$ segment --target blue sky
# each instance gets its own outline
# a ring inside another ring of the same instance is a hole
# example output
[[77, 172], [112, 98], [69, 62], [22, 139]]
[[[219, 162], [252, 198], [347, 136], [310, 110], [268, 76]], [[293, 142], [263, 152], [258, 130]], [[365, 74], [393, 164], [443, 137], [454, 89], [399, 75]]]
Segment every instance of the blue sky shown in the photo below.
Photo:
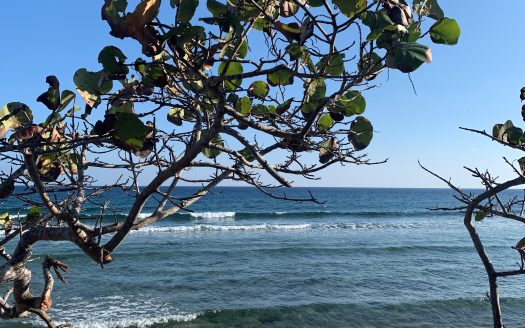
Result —
[[[502, 161], [502, 155], [514, 161], [522, 156], [521, 152], [507, 150], [478, 135], [459, 130], [460, 126], [491, 130], [493, 125], [511, 119], [518, 125], [522, 122], [520, 111], [519, 89], [525, 85], [525, 62], [522, 58], [525, 48], [522, 35], [525, 23], [521, 16], [525, 9], [525, 1], [510, 1], [499, 7], [497, 17], [492, 17], [495, 11], [493, 6], [472, 1], [440, 0], [441, 5], [447, 16], [457, 19], [462, 29], [462, 35], [456, 47], [432, 45], [429, 39], [424, 43], [432, 47], [434, 63], [422, 67], [411, 75], [417, 90], [416, 97], [407, 76], [397, 71], [390, 71], [380, 79], [382, 87], [367, 92], [367, 117], [373, 122], [376, 133], [371, 146], [367, 149], [371, 158], [376, 160], [389, 159], [386, 164], [371, 167], [359, 166], [334, 167], [321, 174], [322, 180], [315, 182], [315, 186], [368, 187], [443, 187], [443, 184], [420, 169], [417, 160], [446, 177], [450, 177], [463, 187], [473, 187], [477, 184], [462, 167], [465, 165], [489, 170], [502, 177], [512, 177], [511, 169]], [[33, 100], [46, 89], [45, 77], [54, 73], [60, 80], [63, 88], [73, 89], [72, 77], [77, 68], [84, 67], [98, 71], [97, 55], [105, 45], [115, 45], [130, 53], [140, 51], [134, 41], [115, 39], [108, 34], [109, 28], [100, 18], [101, 1], [7, 1], [3, 7], [4, 16], [0, 23], [3, 50], [0, 54], [0, 69], [2, 76], [0, 104], [12, 101], [22, 101], [36, 109], [43, 108]], [[296, 185], [314, 185], [309, 181], [296, 180]]]

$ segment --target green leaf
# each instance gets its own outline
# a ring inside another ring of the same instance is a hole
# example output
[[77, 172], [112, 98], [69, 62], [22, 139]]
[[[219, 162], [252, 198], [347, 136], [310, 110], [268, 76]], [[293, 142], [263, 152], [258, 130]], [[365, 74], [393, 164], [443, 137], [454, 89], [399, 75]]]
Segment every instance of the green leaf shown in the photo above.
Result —
[[26, 220], [36, 219], [40, 218], [41, 213], [40, 208], [41, 207], [36, 206], [32, 206], [29, 210], [26, 216]]
[[185, 113], [184, 109], [181, 107], [171, 107], [167, 115], [167, 120], [172, 123], [178, 126], [180, 126], [183, 124], [183, 120]]
[[398, 42], [388, 54], [386, 61], [386, 66], [392, 68], [398, 69], [406, 74], [414, 71], [426, 62], [431, 64], [432, 58], [430, 48], [421, 44], [405, 42]]
[[78, 171], [78, 167], [82, 165], [82, 159], [81, 155], [74, 153], [65, 154], [67, 155], [63, 157], [63, 162], [67, 167], [70, 172], [76, 174]]
[[138, 117], [136, 114], [121, 112], [116, 114], [117, 119], [115, 125], [115, 137], [125, 145], [129, 147], [134, 150], [138, 150], [143, 147], [146, 136], [147, 131], [146, 127]]
[[[244, 21], [250, 21], [257, 18], [261, 15], [261, 11], [255, 6], [249, 2], [244, 0], [227, 0], [227, 5], [232, 11], [236, 11], [240, 19]], [[267, 6], [266, 14], [272, 18], [277, 18], [273, 16], [279, 13], [275, 6]]]
[[270, 27], [271, 25], [269, 21], [267, 19], [263, 18], [259, 18], [255, 21], [254, 28], [255, 29], [259, 31], [262, 31]]
[[437, 44], [456, 45], [458, 42], [461, 32], [460, 28], [456, 20], [448, 18], [444, 18], [434, 24], [430, 29], [430, 36], [432, 41]]
[[235, 109], [243, 115], [245, 116], [249, 114], [251, 112], [252, 106], [252, 102], [250, 98], [245, 96], [245, 97], [240, 98], [236, 103], [235, 105]]
[[402, 41], [413, 43], [417, 41], [421, 36], [421, 34], [422, 34], [417, 22], [414, 22], [408, 27], [407, 32], [403, 38], [402, 37]]
[[482, 210], [480, 210], [476, 213], [475, 217], [475, 221], [479, 221], [478, 222], [483, 220], [487, 215], [487, 213]]
[[58, 109], [60, 111], [66, 108], [72, 100], [76, 97], [75, 93], [69, 90], [63, 90], [61, 94], [61, 98], [60, 105]]
[[329, 113], [324, 113], [326, 114], [321, 115], [317, 122], [317, 127], [319, 131], [324, 132], [328, 130], [334, 125], [334, 121], [330, 115]]
[[255, 105], [254, 105], [251, 112], [252, 114], [263, 118], [267, 118], [272, 114], [274, 114], [269, 108], [268, 106], [261, 104], [257, 104]]
[[307, 48], [296, 43], [290, 43], [286, 48], [286, 50], [289, 55], [291, 60], [301, 60], [311, 72], [315, 73], [318, 71], [317, 70], [311, 58]]
[[292, 98], [285, 101], [285, 102], [278, 105], [276, 109], [276, 113], [277, 115], [281, 115], [285, 112], [289, 110], [294, 99], [295, 98]]
[[332, 0], [333, 4], [337, 6], [342, 13], [346, 16], [350, 18], [354, 17], [357, 13], [363, 10], [367, 7], [367, 1], [365, 0]]
[[191, 20], [194, 15], [199, 3], [199, 0], [180, 0], [180, 3], [178, 9], [177, 16], [177, 20], [181, 23], [187, 23]]
[[284, 69], [278, 69], [278, 70], [274, 72], [267, 75], [267, 79], [268, 83], [272, 86], [284, 85], [288, 85], [293, 84], [293, 80], [294, 80], [293, 76], [288, 70]]
[[[3, 128], [7, 130], [12, 130], [26, 125], [32, 123], [33, 117], [32, 113], [28, 106], [22, 103], [18, 102], [12, 102], [3, 106], [0, 110], [0, 128]], [[4, 138], [1, 134], [0, 138]]]
[[224, 16], [227, 12], [227, 8], [226, 5], [215, 0], [207, 0], [207, 7], [214, 17], [220, 17]]
[[96, 107], [100, 102], [100, 95], [111, 91], [113, 85], [111, 80], [106, 79], [104, 71], [94, 72], [90, 72], [83, 68], [81, 68], [75, 72], [73, 79], [74, 84], [88, 106], [92, 107]]
[[[213, 148], [208, 148], [208, 147], [203, 149], [202, 154], [208, 158], [213, 159], [220, 155], [221, 151], [217, 149]], [[214, 145], [222, 147], [224, 146], [224, 142], [220, 136], [219, 134], [210, 141], [210, 145]], [[207, 129], [201, 132], [203, 135], [207, 133]]]
[[113, 75], [117, 79], [123, 79], [129, 71], [128, 67], [124, 65], [125, 61], [127, 58], [120, 49], [114, 46], [105, 46], [100, 52], [98, 58], [98, 62], [102, 64], [104, 72], [108, 74]]
[[303, 86], [305, 90], [305, 101], [309, 102], [313, 100], [317, 100], [325, 97], [326, 93], [326, 86], [324, 78], [318, 78], [314, 79], [307, 79]]
[[270, 87], [269, 86], [266, 82], [262, 81], [254, 81], [250, 86], [248, 90], [248, 95], [251, 97], [255, 97], [264, 100], [267, 95], [268, 95]]
[[358, 116], [352, 123], [350, 127], [349, 136], [349, 140], [352, 144], [355, 150], [359, 151], [365, 149], [370, 143], [373, 137], [373, 127], [369, 120], [362, 116]]
[[362, 15], [362, 20], [363, 24], [364, 24], [370, 28], [370, 32], [367, 37], [367, 41], [377, 40], [381, 35], [384, 29], [388, 26], [395, 26], [394, 22], [390, 18], [387, 11], [384, 9], [376, 11], [368, 11]]
[[444, 13], [440, 6], [439, 5], [437, 0], [414, 0], [414, 1], [413, 5], [416, 12], [420, 15], [427, 16], [436, 20], [439, 20], [444, 18]]
[[324, 72], [329, 75], [333, 75], [337, 76], [341, 75], [344, 71], [344, 54], [336, 53], [338, 54], [333, 54], [330, 56], [326, 56], [321, 59], [317, 66], [319, 70], [323, 70], [324, 68]]
[[229, 57], [230, 58], [237, 58], [242, 59], [246, 57], [248, 53], [249, 49], [248, 43], [244, 39], [233, 57], [233, 52], [235, 44], [231, 42], [225, 50], [225, 55]]
[[[227, 68], [226, 66], [226, 62], [221, 62], [218, 69], [218, 74], [222, 76], [228, 76], [242, 74], [243, 72], [243, 67], [240, 63], [236, 62], [229, 62], [229, 64]], [[241, 84], [242, 83], [242, 79], [234, 79], [230, 80], [225, 80], [224, 82], [224, 86], [226, 89], [233, 90], [237, 89]]]
[[48, 109], [53, 110], [57, 110], [60, 105], [60, 97], [59, 82], [56, 76], [52, 75], [46, 77], [46, 82], [49, 86], [47, 91], [41, 94], [37, 99], [37, 101], [43, 103]]
[[358, 91], [351, 90], [341, 97], [335, 102], [333, 110], [337, 112], [341, 112], [345, 114], [345, 116], [349, 116], [362, 114], [366, 108], [366, 101], [362, 94]]

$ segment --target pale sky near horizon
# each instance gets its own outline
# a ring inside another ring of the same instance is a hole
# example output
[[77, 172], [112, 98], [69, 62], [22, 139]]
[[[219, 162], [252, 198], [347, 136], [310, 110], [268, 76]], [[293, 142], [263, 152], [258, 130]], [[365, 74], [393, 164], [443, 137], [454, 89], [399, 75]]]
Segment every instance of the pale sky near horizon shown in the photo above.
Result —
[[[296, 180], [295, 186], [382, 187], [445, 187], [442, 183], [419, 168], [418, 159], [425, 165], [446, 177], [450, 177], [462, 187], [480, 187], [462, 167], [465, 165], [483, 170], [487, 169], [502, 177], [512, 177], [512, 171], [503, 161], [502, 156], [515, 160], [525, 155], [502, 147], [481, 136], [459, 130], [458, 126], [491, 130], [493, 125], [511, 118], [517, 126], [524, 126], [520, 112], [519, 89], [525, 85], [525, 60], [521, 59], [525, 50], [521, 35], [525, 29], [525, 21], [521, 17], [525, 11], [525, 1], [508, 1], [496, 9], [487, 2], [440, 0], [440, 4], [448, 17], [455, 18], [461, 26], [462, 33], [458, 46], [433, 45], [428, 38], [423, 43], [432, 47], [433, 63], [422, 67], [411, 75], [417, 91], [416, 97], [407, 76], [397, 71], [385, 72], [380, 80], [382, 87], [366, 92], [367, 106], [366, 116], [373, 122], [375, 133], [371, 146], [367, 150], [372, 160], [390, 159], [386, 164], [371, 166], [350, 166], [330, 168], [321, 174], [321, 180], [316, 182]], [[3, 4], [3, 16], [0, 22], [3, 50], [0, 54], [0, 69], [3, 78], [0, 105], [16, 100], [26, 103], [35, 109], [43, 107], [35, 102], [36, 97], [46, 89], [45, 77], [53, 73], [60, 79], [62, 88], [74, 89], [71, 78], [79, 67], [96, 68], [98, 52], [106, 45], [115, 45], [125, 50], [138, 47], [135, 42], [118, 40], [108, 34], [109, 28], [100, 18], [101, 1], [56, 1], [11, 1]]]

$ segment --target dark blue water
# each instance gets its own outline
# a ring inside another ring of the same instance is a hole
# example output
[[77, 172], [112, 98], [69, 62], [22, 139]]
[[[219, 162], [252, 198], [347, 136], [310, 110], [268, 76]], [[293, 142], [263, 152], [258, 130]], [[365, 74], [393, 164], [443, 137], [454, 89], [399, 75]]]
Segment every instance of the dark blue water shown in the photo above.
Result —
[[[114, 255], [114, 261], [102, 270], [90, 261], [74, 246], [68, 243], [39, 244], [35, 249], [33, 263], [34, 291], [41, 289], [40, 262], [46, 253], [72, 265], [67, 275], [70, 285], [55, 284], [55, 306], [49, 313], [60, 322], [72, 322], [77, 327], [462, 327], [490, 327], [490, 306], [484, 295], [487, 289], [485, 273], [462, 223], [462, 214], [458, 212], [434, 212], [426, 208], [458, 205], [448, 190], [430, 189], [359, 189], [315, 188], [310, 190], [324, 205], [278, 201], [271, 199], [250, 188], [220, 188], [190, 208], [192, 212], [177, 214], [153, 226], [132, 233]], [[524, 226], [489, 217], [477, 225], [498, 268], [516, 269], [517, 255], [510, 247], [525, 235]], [[525, 276], [501, 280], [505, 319], [511, 327], [522, 326], [525, 307]], [[111, 193], [100, 198], [109, 200], [112, 207], [105, 221], [121, 217], [133, 200], [133, 194]], [[0, 323], [0, 327], [30, 327], [41, 324], [34, 318]], [[86, 220], [92, 220], [99, 211], [94, 204], [83, 210]], [[15, 214], [19, 204], [11, 201], [1, 204], [3, 209]], [[305, 188], [287, 192], [292, 196], [308, 195]], [[192, 188], [180, 188], [179, 195], [191, 193]], [[152, 212], [154, 208], [148, 207], [143, 212]]]

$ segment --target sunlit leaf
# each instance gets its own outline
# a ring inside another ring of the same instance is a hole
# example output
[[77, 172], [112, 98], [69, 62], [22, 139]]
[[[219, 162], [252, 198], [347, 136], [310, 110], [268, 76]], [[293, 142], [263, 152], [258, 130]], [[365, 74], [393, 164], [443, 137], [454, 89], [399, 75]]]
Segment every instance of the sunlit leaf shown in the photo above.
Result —
[[255, 97], [261, 99], [265, 99], [265, 98], [268, 94], [270, 89], [267, 83], [263, 81], [254, 81], [249, 87], [248, 91], [248, 95], [251, 97]]
[[357, 14], [365, 9], [367, 5], [367, 1], [365, 0], [332, 0], [333, 4], [337, 6], [342, 13], [346, 16], [350, 18], [354, 17]]
[[[243, 67], [241, 63], [235, 62], [229, 62], [229, 65], [225, 62], [221, 62], [218, 69], [218, 74], [222, 76], [228, 76], [242, 74], [243, 72]], [[224, 80], [224, 87], [230, 90], [234, 90], [238, 88], [242, 83], [242, 79], [232, 79], [228, 80]]]
[[330, 115], [329, 113], [324, 113], [326, 114], [321, 115], [317, 122], [317, 127], [319, 131], [324, 132], [328, 130], [333, 126], [334, 122], [334, 121]]
[[167, 120], [172, 123], [178, 126], [182, 126], [185, 113], [184, 109], [181, 107], [171, 107], [167, 115]]
[[461, 32], [460, 28], [456, 20], [448, 18], [444, 18], [434, 24], [430, 29], [430, 36], [432, 41], [437, 44], [456, 45], [458, 42]]
[[252, 102], [250, 98], [248, 97], [242, 97], [236, 102], [235, 109], [239, 112], [245, 116], [249, 114], [251, 111], [252, 106]]
[[293, 84], [293, 76], [288, 70], [284, 69], [279, 69], [274, 72], [267, 75], [267, 79], [268, 83], [272, 86], [274, 86], [283, 85], [281, 86]]

